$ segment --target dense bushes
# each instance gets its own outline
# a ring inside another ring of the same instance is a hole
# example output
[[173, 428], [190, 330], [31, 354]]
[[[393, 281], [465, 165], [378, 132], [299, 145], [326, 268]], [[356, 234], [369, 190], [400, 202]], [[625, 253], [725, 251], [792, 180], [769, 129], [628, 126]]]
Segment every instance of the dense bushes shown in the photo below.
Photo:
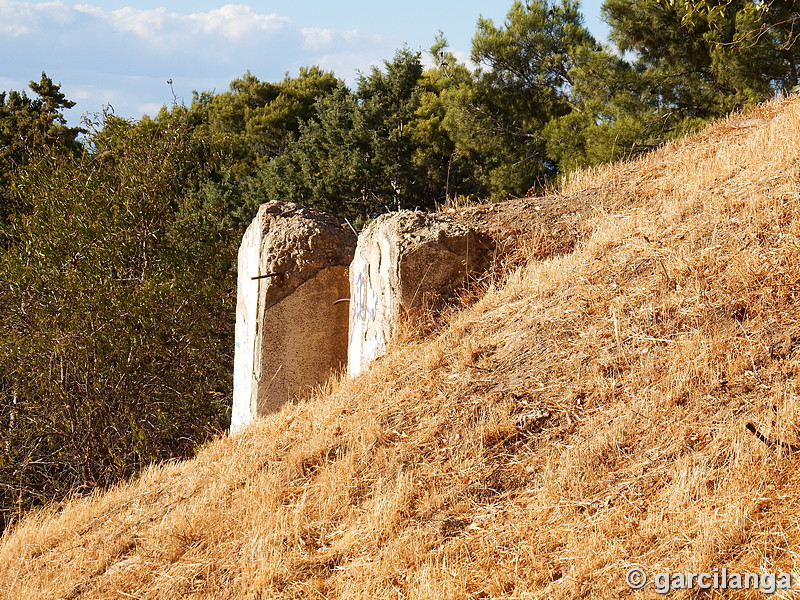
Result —
[[29, 210], [12, 221], [16, 243], [0, 257], [0, 371], [3, 383], [0, 417], [4, 448], [0, 456], [0, 511], [7, 513], [63, 494], [69, 490], [102, 486], [131, 474], [151, 460], [190, 455], [197, 444], [226, 426], [232, 349], [231, 246], [219, 237], [215, 217], [197, 212], [187, 192], [195, 174], [187, 129], [177, 124], [152, 132], [113, 118], [88, 140], [93, 149], [75, 154], [57, 150], [34, 157], [17, 180], [16, 189], [29, 200]]

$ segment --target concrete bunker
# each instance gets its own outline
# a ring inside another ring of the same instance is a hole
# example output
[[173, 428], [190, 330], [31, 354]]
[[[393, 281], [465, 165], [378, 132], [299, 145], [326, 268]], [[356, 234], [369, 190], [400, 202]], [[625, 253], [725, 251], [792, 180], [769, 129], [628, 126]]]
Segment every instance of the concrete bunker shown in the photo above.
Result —
[[237, 300], [235, 335], [234, 381], [231, 431], [237, 430], [257, 417], [273, 412], [290, 399], [307, 394], [315, 386], [325, 381], [331, 373], [345, 365], [347, 358], [348, 303], [336, 301], [349, 296], [348, 267], [353, 255], [356, 238], [351, 231], [343, 228], [332, 216], [291, 203], [271, 202], [261, 206], [257, 215], [244, 234], [238, 255]]
[[463, 284], [470, 273], [485, 269], [489, 250], [494, 246], [491, 238], [446, 214], [414, 212], [406, 210], [381, 216], [367, 226], [359, 236], [354, 258], [350, 268], [350, 312], [348, 358], [348, 374], [354, 377], [367, 368], [374, 360], [385, 352], [403, 315], [425, 303], [430, 295], [447, 296]]
[[288, 400], [306, 394], [346, 363], [350, 377], [362, 372], [388, 348], [402, 319], [434, 297], [445, 299], [463, 284], [469, 275], [486, 271], [494, 260], [516, 246], [523, 236], [529, 244], [528, 255], [540, 259], [570, 251], [580, 236], [580, 223], [590, 209], [588, 202], [561, 197], [518, 200], [497, 205], [482, 205], [439, 213], [404, 211], [382, 215], [366, 227], [358, 238], [329, 215], [291, 203], [274, 202], [263, 205], [243, 237], [239, 258], [232, 432], [259, 416], [275, 410]]

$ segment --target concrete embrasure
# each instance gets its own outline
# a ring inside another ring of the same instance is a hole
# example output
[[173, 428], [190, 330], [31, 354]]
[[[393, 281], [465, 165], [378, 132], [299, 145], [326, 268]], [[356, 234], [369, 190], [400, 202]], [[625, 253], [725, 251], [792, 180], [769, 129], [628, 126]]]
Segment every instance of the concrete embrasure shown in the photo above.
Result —
[[469, 274], [484, 269], [487, 256], [493, 244], [490, 238], [448, 215], [405, 211], [380, 216], [363, 230], [359, 237], [353, 261], [350, 267], [350, 313], [348, 359], [348, 372], [350, 376], [356, 376], [368, 367], [370, 363], [385, 352], [403, 315], [425, 303], [432, 295], [443, 297], [453, 292], [464, 283]]
[[347, 363], [348, 303], [335, 301], [349, 297], [348, 267], [353, 255], [356, 239], [351, 231], [342, 227], [332, 216], [292, 203], [271, 202], [263, 205], [244, 235], [238, 254], [237, 309], [236, 314], [233, 405], [231, 430], [235, 431], [255, 418], [278, 409], [287, 400], [307, 394], [311, 388], [325, 381], [331, 373]]

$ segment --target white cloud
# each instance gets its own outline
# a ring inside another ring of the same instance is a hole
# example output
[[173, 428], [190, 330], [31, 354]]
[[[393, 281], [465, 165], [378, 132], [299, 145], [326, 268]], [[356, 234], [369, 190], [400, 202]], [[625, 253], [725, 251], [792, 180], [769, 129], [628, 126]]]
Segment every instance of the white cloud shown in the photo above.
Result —
[[303, 47], [307, 49], [317, 49], [324, 48], [331, 45], [334, 41], [336, 32], [332, 29], [314, 28], [302, 28], [301, 30]]
[[115, 31], [131, 33], [148, 42], [160, 44], [175, 42], [183, 43], [199, 35], [223, 38], [231, 42], [277, 32], [290, 26], [290, 20], [277, 14], [260, 14], [248, 5], [230, 4], [204, 12], [185, 14], [169, 11], [164, 7], [152, 9], [141, 9], [125, 7], [110, 12], [93, 5], [81, 3], [69, 6], [60, 1], [36, 3], [0, 0], [0, 34], [17, 37], [44, 31], [70, 24], [81, 18], [90, 18], [107, 22]]
[[351, 52], [366, 47], [371, 47], [386, 43], [386, 39], [380, 36], [367, 34], [357, 29], [345, 30], [338, 30], [330, 28], [318, 28], [309, 27], [300, 29], [302, 47], [307, 50], [314, 51], [333, 50], [337, 52]]
[[282, 15], [260, 11], [259, 7], [267, 3], [229, 4], [216, 8], [185, 13], [175, 12], [174, 3], [151, 9], [123, 8], [112, 10], [88, 2], [72, 4], [67, 0], [41, 2], [0, 0], [0, 54], [4, 59], [0, 89], [26, 89], [28, 80], [37, 79], [43, 70], [57, 82], [63, 83], [66, 96], [79, 103], [70, 114], [95, 113], [110, 103], [119, 116], [138, 118], [143, 112], [154, 113], [156, 106], [173, 103], [173, 91], [165, 82], [174, 79], [174, 92], [180, 101], [191, 102], [192, 90], [226, 90], [231, 80], [249, 70], [263, 81], [280, 81], [286, 73], [295, 73], [300, 66], [319, 65], [354, 84], [358, 70], [368, 71], [369, 67], [391, 57], [400, 42], [392, 37], [357, 29], [305, 28]]
[[345, 80], [346, 84], [352, 87], [358, 84], [359, 75], [368, 74], [373, 67], [379, 68], [383, 65], [383, 61], [391, 57], [384, 54], [378, 55], [367, 51], [360, 52], [354, 51], [352, 52], [340, 52], [322, 55], [317, 56], [314, 63], [325, 70], [332, 71], [339, 77]]
[[220, 37], [233, 42], [239, 41], [259, 35], [276, 33], [289, 25], [289, 20], [276, 14], [258, 14], [250, 6], [229, 4], [213, 10], [185, 15], [169, 11], [163, 7], [152, 9], [139, 9], [126, 7], [106, 13], [92, 12], [108, 21], [116, 31], [129, 32], [150, 43], [160, 45], [182, 43], [202, 35], [213, 37]]
[[99, 7], [90, 4], [86, 4], [78, 3], [73, 6], [74, 9], [79, 12], [91, 14], [102, 14], [103, 10]]
[[67, 85], [65, 90], [68, 94], [69, 99], [77, 102], [90, 99], [105, 104], [111, 104], [119, 98], [119, 93], [112, 89], [105, 88], [94, 86], [73, 86]]
[[275, 14], [256, 14], [250, 6], [230, 4], [208, 12], [191, 14], [187, 17], [200, 26], [207, 33], [221, 33], [230, 40], [237, 40], [251, 35], [278, 31], [289, 25], [289, 19]]
[[0, 90], [11, 90], [9, 89], [21, 90], [27, 86], [27, 82], [24, 82], [4, 77], [0, 77]]
[[357, 30], [338, 30], [327, 28], [301, 28], [300, 32], [302, 36], [302, 47], [309, 50], [318, 50], [327, 49], [333, 47], [351, 46], [368, 41], [378, 41], [377, 36], [367, 36]]
[[71, 21], [71, 9], [59, 1], [39, 3], [21, 2], [14, 2], [6, 0], [0, 0], [0, 35], [9, 35], [15, 37], [22, 36], [41, 29], [51, 23], [63, 25]]
[[151, 116], [157, 115], [164, 104], [152, 103], [145, 103], [137, 105], [136, 109], [142, 114], [147, 114]]
[[163, 36], [164, 32], [167, 15], [165, 7], [152, 10], [141, 10], [129, 7], [125, 7], [109, 13], [101, 14], [102, 17], [111, 23], [113, 27], [119, 31], [124, 31], [131, 32], [142, 38], [154, 41]]

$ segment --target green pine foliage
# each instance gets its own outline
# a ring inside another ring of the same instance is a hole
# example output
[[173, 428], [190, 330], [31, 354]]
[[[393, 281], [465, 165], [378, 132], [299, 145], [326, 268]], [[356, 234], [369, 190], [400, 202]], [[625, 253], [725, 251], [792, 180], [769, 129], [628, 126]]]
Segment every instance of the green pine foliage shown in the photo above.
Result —
[[286, 152], [268, 162], [253, 181], [251, 194], [259, 201], [290, 199], [325, 210], [341, 217], [363, 220], [385, 211], [403, 208], [430, 208], [434, 206], [438, 190], [431, 190], [425, 177], [425, 168], [419, 162], [420, 139], [414, 128], [421, 102], [423, 69], [420, 54], [403, 49], [398, 51], [393, 61], [384, 63], [384, 71], [374, 67], [369, 74], [361, 76], [355, 93], [341, 85], [334, 93], [323, 98], [316, 104], [316, 115], [301, 125], [299, 137], [289, 144]]
[[[342, 84], [333, 74], [315, 67], [301, 68], [297, 77], [287, 77], [280, 83], [262, 82], [249, 72], [231, 82], [229, 91], [219, 94], [195, 92], [187, 117], [194, 126], [194, 137], [202, 140], [222, 158], [235, 178], [251, 176], [259, 164], [283, 152], [298, 131], [301, 122], [312, 117], [316, 100], [333, 92]], [[156, 121], [169, 117], [165, 108]]]
[[62, 148], [75, 151], [80, 147], [76, 137], [83, 131], [79, 128], [67, 126], [62, 110], [74, 107], [75, 103], [67, 99], [60, 90], [60, 85], [56, 84], [43, 72], [39, 81], [31, 81], [28, 86], [38, 96], [32, 99], [23, 91], [0, 92], [0, 249], [11, 243], [10, 222], [14, 216], [27, 210], [27, 201], [13, 190], [13, 174], [25, 166], [34, 153], [47, 148]]
[[475, 199], [488, 196], [489, 190], [484, 183], [487, 179], [487, 166], [480, 159], [480, 155], [471, 143], [473, 130], [469, 113], [462, 109], [473, 83], [473, 73], [449, 51], [445, 37], [440, 33], [430, 51], [435, 67], [424, 71], [419, 81], [418, 94], [419, 101], [410, 127], [414, 145], [413, 159], [422, 187], [420, 194], [436, 205], [442, 204], [454, 198], [470, 197]]
[[248, 195], [254, 210], [260, 203], [275, 200], [291, 200], [326, 211], [341, 217], [356, 218], [362, 211], [368, 211], [375, 206], [371, 168], [371, 139], [355, 96], [342, 86], [336, 93], [324, 98], [318, 103], [315, 118], [302, 124], [298, 138], [289, 145], [286, 152], [270, 160], [253, 178]]
[[496, 197], [524, 193], [530, 188], [543, 183], [556, 173], [557, 166], [547, 154], [544, 129], [548, 122], [570, 112], [569, 95], [573, 82], [571, 77], [576, 55], [585, 48], [592, 48], [597, 44], [583, 25], [577, 2], [569, 0], [558, 2], [539, 0], [524, 3], [516, 0], [509, 11], [504, 24], [498, 27], [489, 19], [479, 19], [472, 50], [472, 60], [481, 67], [476, 76], [474, 87], [465, 108], [473, 113], [475, 126], [482, 132], [475, 140], [484, 146], [479, 153], [491, 156], [492, 167], [487, 184]]

